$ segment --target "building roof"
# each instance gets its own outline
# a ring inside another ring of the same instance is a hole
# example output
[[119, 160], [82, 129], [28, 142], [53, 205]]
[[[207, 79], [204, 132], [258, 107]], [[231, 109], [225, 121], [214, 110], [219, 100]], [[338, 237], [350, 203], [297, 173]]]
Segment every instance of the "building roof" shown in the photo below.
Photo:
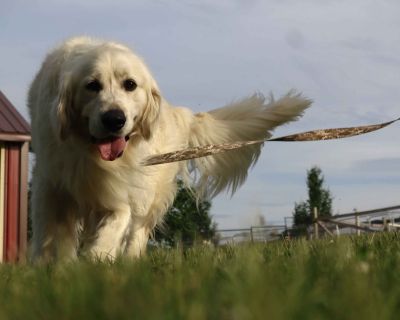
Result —
[[26, 141], [30, 140], [30, 126], [28, 123], [21, 115], [12, 104], [0, 90], [0, 140], [7, 141]]

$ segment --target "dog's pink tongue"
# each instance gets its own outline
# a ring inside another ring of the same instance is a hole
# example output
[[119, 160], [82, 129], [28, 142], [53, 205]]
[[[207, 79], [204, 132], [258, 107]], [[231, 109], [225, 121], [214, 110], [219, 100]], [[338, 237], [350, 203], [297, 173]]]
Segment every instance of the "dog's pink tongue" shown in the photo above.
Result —
[[104, 141], [97, 143], [97, 146], [100, 153], [101, 157], [103, 160], [112, 161], [116, 159], [121, 156], [123, 152], [126, 145], [126, 141], [124, 137], [120, 137], [118, 138], [114, 138], [110, 140]]

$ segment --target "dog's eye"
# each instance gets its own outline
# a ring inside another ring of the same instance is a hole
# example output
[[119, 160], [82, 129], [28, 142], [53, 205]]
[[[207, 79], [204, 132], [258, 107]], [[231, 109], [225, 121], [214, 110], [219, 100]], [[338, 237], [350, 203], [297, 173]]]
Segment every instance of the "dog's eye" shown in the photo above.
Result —
[[102, 86], [100, 82], [97, 80], [92, 80], [86, 84], [85, 88], [90, 91], [97, 92], [98, 92], [102, 90]]
[[136, 82], [132, 79], [127, 79], [123, 82], [123, 86], [126, 91], [133, 91], [135, 90], [137, 86]]

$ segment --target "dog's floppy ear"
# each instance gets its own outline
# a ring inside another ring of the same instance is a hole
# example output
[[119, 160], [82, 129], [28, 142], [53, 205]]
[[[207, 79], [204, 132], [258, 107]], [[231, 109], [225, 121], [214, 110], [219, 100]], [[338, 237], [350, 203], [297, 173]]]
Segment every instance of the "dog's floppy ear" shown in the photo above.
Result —
[[151, 78], [150, 85], [146, 88], [147, 100], [147, 104], [139, 121], [139, 129], [142, 136], [146, 140], [150, 139], [152, 133], [151, 128], [154, 123], [157, 119], [160, 111], [161, 101], [161, 94], [156, 83], [154, 79]]
[[66, 76], [59, 82], [58, 93], [57, 111], [58, 129], [58, 133], [61, 140], [65, 140], [70, 133], [71, 129], [71, 123], [72, 101], [72, 94], [70, 86], [70, 76]]

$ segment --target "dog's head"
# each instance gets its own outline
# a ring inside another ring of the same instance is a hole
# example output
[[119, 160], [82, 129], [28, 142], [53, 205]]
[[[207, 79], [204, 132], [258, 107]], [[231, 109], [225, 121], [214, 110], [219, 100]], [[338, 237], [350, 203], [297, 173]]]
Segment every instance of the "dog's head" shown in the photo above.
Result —
[[140, 135], [145, 139], [150, 139], [152, 132], [152, 127], [158, 116], [161, 102], [160, 92], [156, 83], [142, 60], [125, 47], [115, 43], [98, 43], [75, 50], [65, 62], [63, 70], [60, 74], [59, 99], [57, 110], [60, 139], [67, 139], [69, 135], [73, 134], [81, 139], [85, 139], [96, 146], [103, 160], [114, 160], [122, 155], [130, 136], [134, 134]]

